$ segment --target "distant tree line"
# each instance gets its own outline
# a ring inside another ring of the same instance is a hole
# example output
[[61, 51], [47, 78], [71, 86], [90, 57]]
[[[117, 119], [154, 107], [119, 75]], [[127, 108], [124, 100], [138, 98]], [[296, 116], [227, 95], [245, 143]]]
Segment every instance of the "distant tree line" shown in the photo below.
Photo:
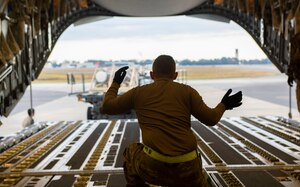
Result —
[[[51, 64], [52, 68], [59, 68], [64, 67], [68, 64], [68, 67], [79, 68], [90, 67], [110, 66], [114, 65], [119, 66], [123, 66], [132, 64], [143, 65], [151, 65], [153, 62], [153, 60], [148, 59], [140, 61], [138, 60], [120, 60], [116, 61], [98, 60], [88, 60], [83, 63], [84, 64], [77, 62], [79, 61], [65, 61], [61, 63], [53, 62], [48, 62]], [[224, 58], [216, 59], [204, 59], [194, 60], [186, 59], [178, 61], [177, 62], [178, 65], [182, 66], [186, 66], [217, 65], [234, 65], [245, 64], [249, 65], [254, 64], [271, 64], [271, 61], [268, 59], [264, 59], [258, 60], [260, 59], [244, 60], [239, 60], [236, 58], [228, 58], [222, 57]]]
[[[239, 60], [236, 58], [230, 58], [222, 57], [224, 58], [216, 59], [204, 59], [194, 60], [186, 59], [177, 61], [177, 64], [183, 66], [203, 65], [229, 65], [248, 64], [271, 64], [272, 62], [268, 59], [263, 59]], [[123, 62], [121, 63], [126, 63], [130, 64], [131, 63], [143, 65], [151, 65], [153, 62], [153, 60], [147, 59], [145, 60], [140, 61], [136, 60], [122, 60], [118, 61], [118, 63]], [[112, 64], [115, 62], [113, 61], [104, 61], [98, 60], [106, 64]]]
[[[244, 60], [239, 60], [236, 58], [228, 58], [222, 57], [224, 58], [216, 59], [204, 59], [194, 60], [186, 59], [179, 61], [177, 61], [177, 64], [182, 66], [186, 66], [203, 65], [230, 65], [247, 64], [271, 64], [271, 61], [268, 59], [264, 59], [258, 60], [260, 59]], [[152, 64], [152, 60], [146, 60], [144, 61], [138, 62], [136, 63], [143, 64]]]

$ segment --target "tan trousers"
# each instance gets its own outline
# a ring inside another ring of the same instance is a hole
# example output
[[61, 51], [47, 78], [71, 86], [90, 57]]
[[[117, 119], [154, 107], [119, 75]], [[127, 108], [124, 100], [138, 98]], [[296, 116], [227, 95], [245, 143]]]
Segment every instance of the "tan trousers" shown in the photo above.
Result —
[[127, 183], [127, 187], [138, 187], [149, 186], [148, 184], [164, 186], [173, 187], [206, 187], [207, 183], [204, 176], [202, 172], [202, 165], [201, 158], [199, 157], [191, 161], [181, 163], [177, 163], [173, 164], [163, 162], [153, 159], [143, 152], [143, 144], [137, 143], [129, 145], [125, 150], [124, 153], [124, 165], [123, 165], [125, 176]]

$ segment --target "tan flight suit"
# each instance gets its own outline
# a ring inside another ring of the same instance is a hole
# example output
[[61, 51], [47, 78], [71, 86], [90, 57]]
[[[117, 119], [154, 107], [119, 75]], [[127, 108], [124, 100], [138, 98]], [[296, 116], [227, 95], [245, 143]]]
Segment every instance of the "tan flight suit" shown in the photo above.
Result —
[[[216, 124], [220, 119], [225, 111], [225, 107], [223, 103], [218, 104], [216, 108], [211, 109], [204, 103], [201, 96], [192, 87], [174, 82], [172, 80], [162, 78], [154, 81], [154, 83], [134, 88], [122, 95], [117, 97], [118, 90], [120, 85], [114, 82], [106, 93], [102, 108], [102, 112], [109, 114], [119, 114], [127, 111], [131, 109], [135, 109], [139, 124], [142, 131], [142, 140], [144, 145], [146, 145], [162, 155], [173, 156], [183, 155], [197, 149], [197, 141], [191, 129], [191, 114], [202, 123], [210, 126]], [[127, 182], [127, 186], [142, 186], [147, 182], [158, 185], [175, 186], [197, 186], [206, 184], [202, 174], [201, 165], [201, 161], [199, 157], [191, 161], [173, 164], [161, 162], [150, 157], [144, 153], [142, 144], [132, 144], [124, 151], [124, 170]]]

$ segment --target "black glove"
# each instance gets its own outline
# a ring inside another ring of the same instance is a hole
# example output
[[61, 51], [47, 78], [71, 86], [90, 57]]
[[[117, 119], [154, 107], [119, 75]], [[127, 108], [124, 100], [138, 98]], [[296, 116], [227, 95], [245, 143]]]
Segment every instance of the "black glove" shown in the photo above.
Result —
[[287, 82], [290, 87], [292, 87], [293, 86], [293, 82], [294, 80], [292, 76], [289, 76]]
[[116, 71], [114, 77], [113, 82], [115, 82], [119, 84], [121, 84], [123, 81], [126, 75], [126, 70], [130, 67], [126, 66], [124, 67], [123, 67]]
[[242, 92], [240, 91], [233, 95], [229, 96], [232, 91], [232, 89], [229, 89], [225, 95], [223, 97], [221, 102], [224, 104], [226, 109], [229, 110], [234, 109], [232, 108], [239, 107], [241, 104], [242, 106]]

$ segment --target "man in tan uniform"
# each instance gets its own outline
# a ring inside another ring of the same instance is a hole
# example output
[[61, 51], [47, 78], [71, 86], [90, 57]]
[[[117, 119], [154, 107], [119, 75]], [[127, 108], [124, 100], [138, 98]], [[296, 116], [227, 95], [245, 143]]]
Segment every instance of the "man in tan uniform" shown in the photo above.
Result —
[[206, 181], [202, 173], [202, 164], [200, 156], [197, 152], [197, 141], [191, 129], [191, 114], [206, 126], [213, 126], [219, 121], [226, 109], [231, 109], [241, 105], [242, 93], [240, 92], [234, 95], [230, 96], [231, 88], [225, 95], [220, 103], [213, 109], [209, 108], [203, 101], [201, 96], [190, 86], [174, 82], [177, 76], [175, 60], [170, 56], [162, 55], [155, 59], [150, 75], [154, 82], [150, 84], [137, 87], [130, 90], [121, 96], [117, 96], [118, 90], [126, 74], [126, 70], [129, 66], [119, 69], [115, 74], [114, 80], [107, 92], [102, 106], [100, 110], [104, 113], [113, 115], [123, 113], [131, 109], [135, 109], [139, 124], [142, 131], [142, 138], [143, 144], [137, 143], [129, 145], [124, 152], [124, 171], [127, 182], [127, 186], [148, 186], [147, 183], [157, 185], [168, 186], [193, 187], [206, 186]]

